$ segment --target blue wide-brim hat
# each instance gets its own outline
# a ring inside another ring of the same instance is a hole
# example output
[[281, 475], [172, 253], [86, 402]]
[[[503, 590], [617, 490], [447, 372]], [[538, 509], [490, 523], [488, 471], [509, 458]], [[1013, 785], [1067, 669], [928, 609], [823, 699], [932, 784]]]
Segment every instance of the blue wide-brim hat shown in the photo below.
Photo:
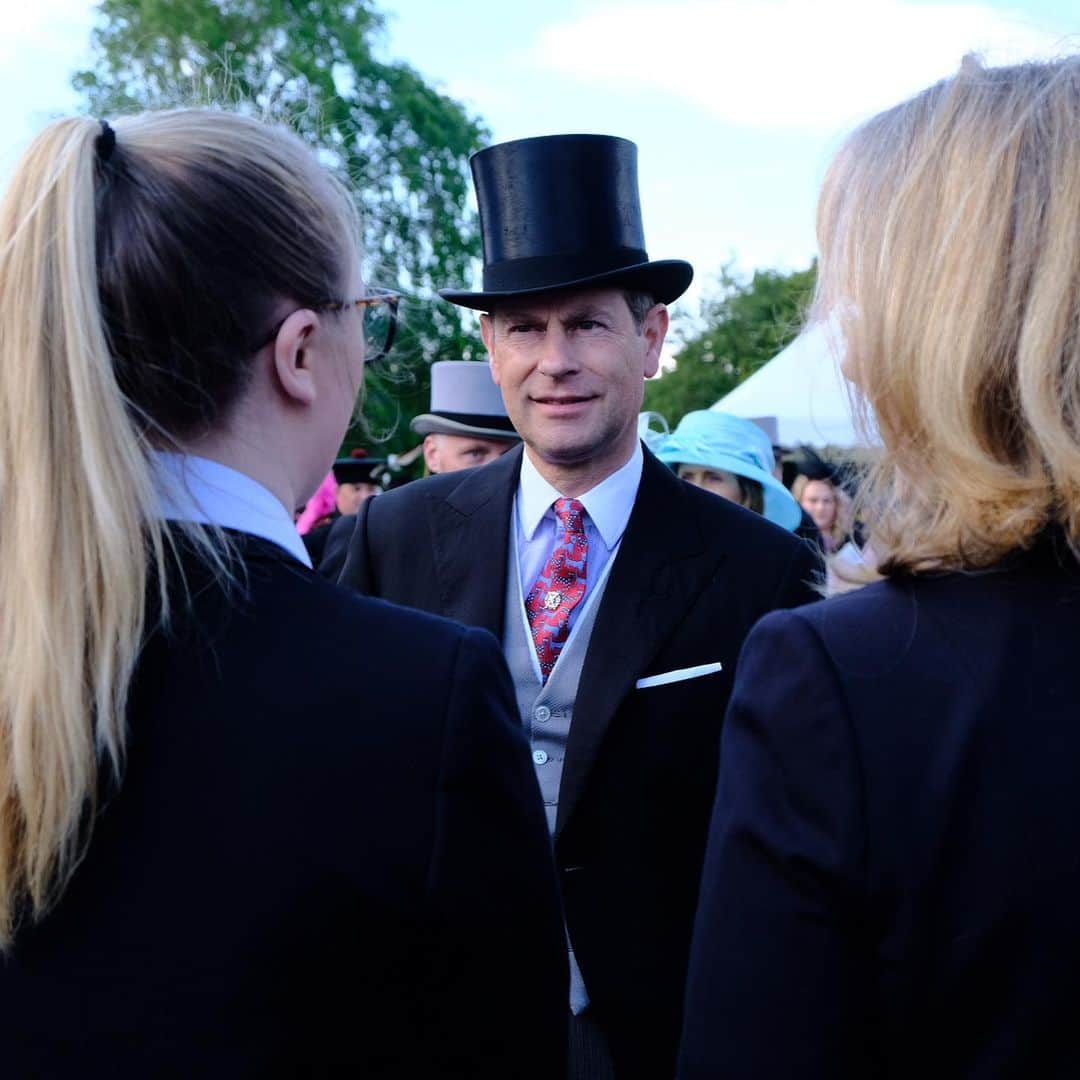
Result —
[[483, 311], [491, 310], [492, 302], [570, 288], [618, 288], [649, 293], [657, 302], [669, 304], [684, 292], [693, 278], [693, 267], [684, 260], [650, 260], [646, 250], [638, 188], [636, 144], [628, 140], [606, 135], [565, 134], [524, 139], [494, 145], [472, 156], [471, 163], [479, 210], [483, 252], [483, 290], [441, 289], [438, 295], [454, 304]]
[[762, 484], [764, 496], [764, 517], [793, 532], [801, 521], [801, 509], [792, 495], [772, 473], [773, 453], [769, 438], [760, 427], [751, 421], [718, 411], [702, 410], [686, 414], [675, 429], [654, 451], [660, 459], [673, 468], [681, 464], [726, 471]]

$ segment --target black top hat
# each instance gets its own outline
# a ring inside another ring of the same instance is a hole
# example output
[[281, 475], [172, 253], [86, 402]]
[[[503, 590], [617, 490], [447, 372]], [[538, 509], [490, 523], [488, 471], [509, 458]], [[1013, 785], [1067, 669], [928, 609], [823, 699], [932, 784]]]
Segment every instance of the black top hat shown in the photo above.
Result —
[[476, 153], [471, 160], [480, 213], [484, 260], [482, 292], [440, 290], [441, 297], [461, 306], [487, 311], [493, 300], [578, 286], [613, 286], [648, 292], [659, 302], [670, 303], [685, 291], [694, 276], [690, 264], [681, 260], [649, 261], [645, 248], [637, 179], [637, 146], [626, 139], [598, 135], [557, 135], [506, 142]]
[[366, 483], [381, 485], [388, 479], [386, 458], [369, 458], [363, 450], [354, 450], [349, 457], [341, 458], [334, 461], [332, 468], [335, 479], [338, 483]]

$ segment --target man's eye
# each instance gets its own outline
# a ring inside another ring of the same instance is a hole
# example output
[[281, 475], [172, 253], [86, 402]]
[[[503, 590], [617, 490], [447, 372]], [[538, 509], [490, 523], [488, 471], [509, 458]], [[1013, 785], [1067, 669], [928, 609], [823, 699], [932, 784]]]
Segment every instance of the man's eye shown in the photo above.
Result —
[[509, 325], [509, 333], [520, 333], [534, 331], [540, 329], [539, 325], [534, 323], [517, 323]]
[[575, 324], [577, 329], [589, 331], [592, 330], [602, 328], [603, 324], [599, 321], [594, 319], [582, 319]]

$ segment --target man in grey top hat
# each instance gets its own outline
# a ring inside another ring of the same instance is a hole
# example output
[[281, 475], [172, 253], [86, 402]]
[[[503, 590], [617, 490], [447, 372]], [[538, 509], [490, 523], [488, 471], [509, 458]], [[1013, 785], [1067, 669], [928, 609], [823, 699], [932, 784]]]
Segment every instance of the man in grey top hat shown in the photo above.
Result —
[[572, 976], [569, 1069], [573, 1079], [656, 1080], [674, 1075], [691, 931], [715, 790], [721, 723], [742, 641], [755, 621], [769, 610], [812, 600], [813, 555], [802, 541], [757, 515], [680, 480], [643, 447], [636, 434], [645, 378], [657, 372], [671, 302], [688, 287], [693, 270], [681, 260], [650, 261], [645, 250], [636, 178], [636, 147], [624, 139], [575, 135], [523, 140], [491, 147], [472, 158], [484, 246], [483, 291], [443, 291], [444, 299], [479, 311], [493, 375], [524, 445], [480, 470], [430, 478], [366, 503], [358, 516], [341, 580], [360, 590], [488, 629], [499, 637], [515, 684], [522, 723], [530, 738], [563, 891]]
[[440, 474], [485, 464], [500, 456], [519, 442], [520, 438], [508, 417], [499, 388], [494, 384], [488, 363], [469, 361], [438, 361], [431, 366], [431, 411], [415, 417], [410, 425], [413, 431], [424, 436], [424, 459], [429, 474]]
[[[449, 473], [486, 464], [520, 443], [520, 438], [507, 414], [501, 393], [493, 381], [489, 364], [477, 361], [437, 361], [431, 365], [430, 411], [415, 417], [410, 425], [412, 431], [424, 436], [423, 451], [427, 472], [432, 475]], [[355, 514], [348, 514], [335, 520], [325, 536], [320, 538], [318, 573], [335, 580], [342, 570], [355, 524]]]

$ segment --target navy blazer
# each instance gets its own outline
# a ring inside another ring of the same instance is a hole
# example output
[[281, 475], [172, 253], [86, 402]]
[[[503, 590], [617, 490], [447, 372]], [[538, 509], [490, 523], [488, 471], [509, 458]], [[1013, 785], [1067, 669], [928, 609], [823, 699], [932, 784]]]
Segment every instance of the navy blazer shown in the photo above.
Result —
[[527, 1077], [546, 1080], [564, 1070], [566, 978], [562, 923], [547, 831], [528, 749], [515, 717], [510, 680], [495, 641], [485, 633], [351, 594], [321, 579], [270, 543], [239, 537], [243, 555], [238, 585], [225, 593], [194, 560], [184, 560], [194, 608], [149, 636], [131, 694], [126, 774], [103, 806], [87, 854], [58, 905], [39, 926], [25, 927], [0, 967], [0, 1043], [5, 1077], [211, 1078], [282, 1077]]
[[[719, 732], [741, 645], [754, 622], [767, 611], [808, 601], [817, 557], [807, 544], [743, 508], [686, 483], [646, 452], [638, 495], [600, 606], [582, 671], [564, 763], [554, 842], [569, 931], [591, 1000], [591, 1015], [605, 1030], [621, 1078], [670, 1076], [674, 1073], [690, 937], [715, 783]], [[429, 478], [366, 501], [352, 533], [343, 582], [368, 592], [502, 633], [510, 530], [522, 452], [519, 448], [480, 468]], [[639, 679], [720, 662], [721, 672], [639, 689]]]
[[722, 742], [721, 776], [696, 927], [679, 1076], [683, 1078], [1070, 1077], [1080, 1076], [1080, 914], [1080, 574], [1075, 560], [1049, 541], [992, 572], [921, 577], [874, 585], [850, 595], [763, 620], [746, 644]]

